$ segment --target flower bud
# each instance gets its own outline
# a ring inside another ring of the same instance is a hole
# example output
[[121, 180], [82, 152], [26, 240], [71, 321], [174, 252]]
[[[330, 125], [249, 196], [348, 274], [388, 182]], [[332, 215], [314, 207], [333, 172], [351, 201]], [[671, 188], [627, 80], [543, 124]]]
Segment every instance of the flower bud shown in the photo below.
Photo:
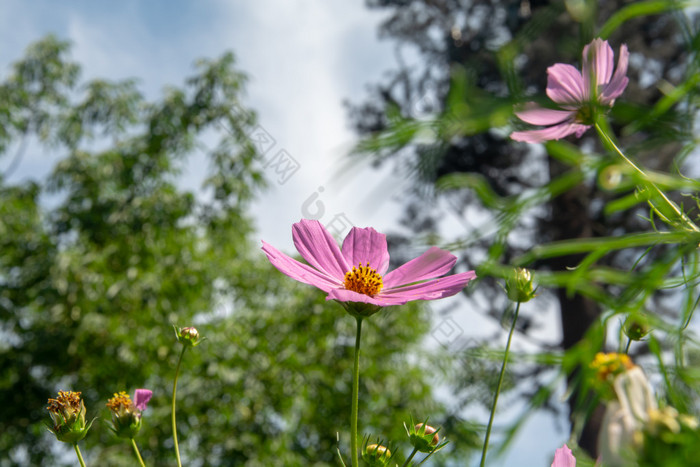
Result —
[[66, 391], [59, 391], [56, 399], [48, 399], [48, 409], [53, 423], [48, 425], [49, 430], [54, 434], [59, 441], [74, 444], [84, 438], [93, 422], [86, 423], [85, 416], [86, 411], [80, 392]]
[[535, 297], [535, 294], [533, 288], [533, 280], [532, 275], [529, 270], [522, 268], [515, 268], [512, 274], [506, 280], [505, 290], [509, 299], [516, 302], [524, 303]]
[[418, 423], [408, 432], [411, 444], [419, 451], [425, 453], [429, 453], [436, 449], [439, 443], [439, 439], [438, 430], [424, 423]]
[[383, 467], [388, 464], [392, 455], [391, 451], [385, 446], [378, 444], [371, 444], [369, 445], [365, 445], [362, 451], [362, 458], [370, 467]]
[[632, 340], [637, 341], [641, 340], [649, 333], [650, 329], [649, 319], [647, 315], [640, 313], [628, 316], [623, 326], [623, 332]]
[[197, 329], [193, 327], [178, 328], [174, 326], [178, 342], [179, 342], [186, 346], [196, 346], [204, 339], [201, 338]]
[[106, 405], [112, 413], [112, 431], [119, 437], [132, 439], [137, 435], [141, 428], [142, 422], [142, 411], [146, 409], [148, 402], [152, 396], [152, 391], [145, 389], [137, 389], [135, 395], [135, 402], [131, 400], [130, 396], [125, 392], [115, 393], [113, 398], [109, 399]]

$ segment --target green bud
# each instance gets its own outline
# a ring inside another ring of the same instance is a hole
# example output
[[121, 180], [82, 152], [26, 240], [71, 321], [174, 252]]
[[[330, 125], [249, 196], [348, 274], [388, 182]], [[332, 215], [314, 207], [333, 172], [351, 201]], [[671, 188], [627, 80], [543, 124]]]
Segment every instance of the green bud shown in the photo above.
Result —
[[186, 346], [197, 346], [205, 338], [201, 338], [197, 329], [193, 327], [178, 328], [174, 326], [175, 331], [178, 342], [179, 342]]
[[385, 446], [378, 444], [365, 445], [362, 451], [362, 458], [370, 467], [384, 467], [388, 464], [392, 456], [391, 451]]
[[428, 453], [434, 450], [439, 443], [439, 436], [436, 429], [423, 423], [420, 423], [415, 425], [409, 433], [409, 437], [412, 445], [419, 451], [424, 453]]
[[515, 268], [512, 274], [506, 280], [505, 290], [509, 299], [516, 302], [524, 303], [535, 297], [533, 286], [533, 280], [532, 275], [529, 270], [522, 268]]
[[53, 423], [47, 424], [49, 431], [53, 433], [59, 441], [74, 444], [84, 438], [93, 422], [86, 423], [85, 416], [86, 410], [80, 392], [66, 391], [59, 391], [56, 399], [48, 399], [48, 409]]
[[649, 332], [651, 330], [650, 326], [649, 317], [643, 313], [636, 313], [628, 316], [623, 326], [623, 331], [631, 340], [638, 341], [642, 340]]

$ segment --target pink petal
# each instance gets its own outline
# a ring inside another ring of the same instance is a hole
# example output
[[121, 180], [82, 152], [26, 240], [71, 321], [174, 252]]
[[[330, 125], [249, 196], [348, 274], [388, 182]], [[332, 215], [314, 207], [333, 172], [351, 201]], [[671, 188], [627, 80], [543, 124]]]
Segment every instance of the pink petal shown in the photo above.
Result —
[[341, 288], [337, 288], [330, 291], [327, 297], [327, 300], [336, 300], [344, 302], [359, 302], [372, 304], [383, 307], [387, 306], [400, 305], [406, 304], [409, 299], [401, 297], [385, 297], [380, 294], [374, 297]]
[[[608, 42], [597, 38], [583, 48], [583, 60], [582, 69], [584, 88], [587, 93], [592, 89], [597, 94], [600, 86], [605, 85], [610, 82], [614, 66], [614, 53]], [[591, 87], [591, 78], [594, 78], [595, 88]]]
[[324, 272], [319, 271], [292, 258], [280, 252], [270, 245], [263, 241], [263, 249], [269, 260], [279, 271], [296, 280], [316, 287], [328, 293], [331, 289], [342, 286], [342, 281]]
[[147, 405], [151, 398], [153, 394], [151, 390], [145, 389], [136, 389], [134, 398], [134, 402], [138, 410], [143, 411], [146, 409]]
[[576, 467], [576, 460], [571, 451], [566, 444], [560, 448], [555, 451], [554, 460], [550, 467]]
[[591, 126], [575, 123], [564, 123], [543, 129], [515, 132], [511, 133], [510, 138], [517, 141], [532, 143], [539, 143], [551, 140], [558, 140], [572, 134], [576, 133], [579, 137]]
[[345, 274], [350, 268], [332, 236], [319, 221], [303, 219], [299, 222], [294, 224], [292, 229], [294, 243], [298, 251], [301, 255], [310, 265], [336, 279], [343, 280]]
[[342, 253], [350, 267], [356, 266], [361, 262], [363, 266], [368, 262], [380, 275], [384, 274], [388, 268], [389, 262], [389, 257], [386, 238], [384, 234], [378, 233], [374, 228], [359, 228], [353, 227], [348, 235], [345, 239], [342, 246]]
[[530, 109], [515, 112], [515, 115], [522, 120], [528, 123], [536, 125], [552, 125], [560, 123], [570, 118], [572, 118], [576, 115], [576, 111], [560, 110], [555, 110], [543, 108], [534, 108]]
[[456, 257], [447, 251], [436, 247], [432, 247], [420, 256], [404, 264], [398, 268], [388, 273], [383, 279], [383, 284], [384, 288], [389, 288], [441, 276], [450, 271], [456, 262]]
[[427, 281], [417, 284], [401, 287], [395, 287], [387, 289], [383, 289], [379, 296], [389, 298], [404, 298], [408, 300], [432, 300], [451, 296], [456, 294], [464, 288], [470, 280], [476, 278], [476, 274], [473, 270], [468, 272], [461, 273]]
[[566, 64], [559, 63], [547, 68], [548, 80], [546, 92], [550, 99], [559, 104], [570, 104], [577, 105], [584, 101], [584, 97], [587, 91], [585, 90], [580, 72], [573, 66]]
[[616, 98], [622, 94], [626, 87], [629, 81], [628, 77], [626, 76], [629, 59], [629, 53], [626, 45], [623, 44], [620, 49], [617, 68], [611, 80], [604, 88], [601, 93], [600, 100], [601, 104], [611, 106]]

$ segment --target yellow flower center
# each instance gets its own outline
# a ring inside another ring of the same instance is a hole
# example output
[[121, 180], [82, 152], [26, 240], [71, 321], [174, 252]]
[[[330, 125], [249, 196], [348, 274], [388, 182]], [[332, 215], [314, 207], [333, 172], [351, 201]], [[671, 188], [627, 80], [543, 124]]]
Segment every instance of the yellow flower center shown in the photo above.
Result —
[[117, 414], [123, 411], [129, 410], [133, 404], [129, 396], [126, 392], [122, 391], [118, 393], [115, 393], [113, 398], [109, 399], [106, 405], [113, 413]]
[[614, 376], [634, 367], [634, 365], [628, 355], [616, 353], [597, 353], [593, 361], [589, 366], [596, 372], [599, 379], [602, 380], [606, 380], [610, 375]]
[[381, 291], [383, 284], [381, 275], [377, 273], [375, 269], [369, 267], [369, 262], [364, 266], [360, 263], [355, 267], [346, 273], [344, 283], [345, 289], [370, 296], [375, 296]]

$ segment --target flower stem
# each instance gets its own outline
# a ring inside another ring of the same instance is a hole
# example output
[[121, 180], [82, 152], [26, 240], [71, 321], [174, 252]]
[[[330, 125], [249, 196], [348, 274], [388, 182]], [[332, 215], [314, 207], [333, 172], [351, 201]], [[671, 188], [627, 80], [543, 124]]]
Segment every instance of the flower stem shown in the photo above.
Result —
[[505, 371], [508, 359], [509, 351], [517, 320], [520, 306], [520, 302], [517, 302], [510, 330], [507, 341], [503, 360], [498, 382], [488, 424], [483, 447], [480, 466], [484, 467], [490, 436], [498, 400], [505, 374]]
[[73, 444], [75, 452], [76, 452], [81, 467], [86, 467], [86, 465], [83, 458], [80, 450], [77, 443]]
[[357, 324], [354, 357], [353, 379], [352, 386], [351, 430], [351, 451], [352, 467], [359, 467], [358, 446], [358, 441], [357, 437], [358, 431], [358, 409], [359, 387], [359, 365], [360, 351], [361, 331], [362, 317], [356, 317]]
[[629, 354], [629, 350], [631, 345], [632, 340], [629, 336], [627, 342], [625, 349], [625, 354]]
[[675, 214], [688, 229], [698, 233], [700, 230], [679, 208], [676, 203], [669, 199], [666, 195], [649, 177], [644, 171], [625, 155], [599, 122], [595, 122], [595, 127], [602, 139], [630, 166], [641, 176], [650, 187], [656, 191]]
[[406, 467], [410, 464], [409, 463], [413, 458], [418, 451], [418, 449], [414, 447], [413, 451], [411, 453], [402, 466], [402, 467]]
[[135, 441], [132, 437], [131, 439], [131, 443], [135, 454], [138, 459], [141, 466], [141, 467], [145, 467], [145, 464]]
[[176, 418], [176, 392], [177, 384], [181, 363], [185, 352], [187, 348], [187, 345], [183, 345], [183, 348], [178, 361], [175, 374], [173, 386], [172, 399], [172, 406], [171, 415], [173, 436], [174, 446], [177, 462], [178, 467], [182, 467], [177, 437]]

